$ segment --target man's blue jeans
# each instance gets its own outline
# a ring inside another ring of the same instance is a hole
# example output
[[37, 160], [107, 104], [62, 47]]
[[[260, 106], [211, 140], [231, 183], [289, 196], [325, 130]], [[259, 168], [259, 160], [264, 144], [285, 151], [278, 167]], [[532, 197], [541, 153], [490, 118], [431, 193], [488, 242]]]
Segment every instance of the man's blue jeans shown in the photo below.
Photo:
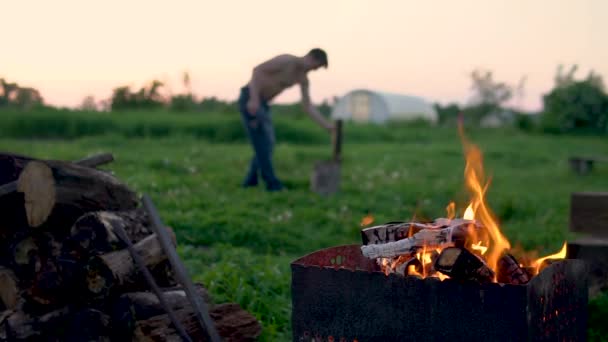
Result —
[[244, 125], [254, 150], [254, 155], [251, 161], [249, 169], [242, 186], [255, 186], [258, 182], [258, 173], [260, 173], [266, 184], [267, 189], [272, 191], [283, 189], [282, 185], [275, 175], [272, 163], [272, 157], [275, 141], [275, 137], [274, 128], [272, 124], [269, 104], [265, 101], [261, 101], [260, 107], [255, 115], [249, 114], [246, 107], [249, 97], [249, 91], [248, 87], [242, 87], [238, 103]]

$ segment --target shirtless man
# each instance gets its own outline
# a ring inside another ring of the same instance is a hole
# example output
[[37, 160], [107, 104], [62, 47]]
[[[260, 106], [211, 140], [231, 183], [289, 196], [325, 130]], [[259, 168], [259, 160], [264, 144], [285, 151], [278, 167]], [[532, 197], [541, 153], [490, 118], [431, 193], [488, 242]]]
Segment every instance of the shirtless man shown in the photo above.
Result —
[[253, 70], [251, 79], [247, 85], [242, 88], [238, 102], [242, 118], [255, 152], [250, 165], [249, 170], [243, 183], [243, 187], [249, 187], [258, 185], [258, 171], [260, 171], [268, 191], [277, 191], [283, 189], [283, 185], [275, 175], [272, 163], [272, 156], [275, 140], [274, 130], [270, 115], [269, 102], [284, 90], [296, 84], [300, 85], [301, 90], [302, 104], [306, 113], [323, 128], [333, 134], [334, 126], [323, 117], [311, 102], [309, 91], [309, 82], [306, 74], [323, 66], [327, 68], [328, 64], [326, 52], [315, 47], [302, 57], [288, 54], [279, 55], [257, 66]]

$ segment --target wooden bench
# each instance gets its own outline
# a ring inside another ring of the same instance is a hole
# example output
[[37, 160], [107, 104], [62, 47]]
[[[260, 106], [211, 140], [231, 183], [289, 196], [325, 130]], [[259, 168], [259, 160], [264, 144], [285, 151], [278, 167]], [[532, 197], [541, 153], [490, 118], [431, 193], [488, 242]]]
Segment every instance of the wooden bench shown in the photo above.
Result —
[[571, 194], [570, 213], [570, 231], [584, 235], [574, 241], [568, 242], [568, 248], [567, 257], [585, 260], [588, 264], [589, 276], [589, 296], [593, 297], [603, 291], [608, 291], [608, 192], [579, 192]]
[[593, 166], [596, 162], [608, 162], [608, 157], [604, 157], [578, 156], [574, 156], [569, 158], [569, 162], [571, 169], [577, 173], [577, 174], [582, 175], [588, 174], [592, 170]]

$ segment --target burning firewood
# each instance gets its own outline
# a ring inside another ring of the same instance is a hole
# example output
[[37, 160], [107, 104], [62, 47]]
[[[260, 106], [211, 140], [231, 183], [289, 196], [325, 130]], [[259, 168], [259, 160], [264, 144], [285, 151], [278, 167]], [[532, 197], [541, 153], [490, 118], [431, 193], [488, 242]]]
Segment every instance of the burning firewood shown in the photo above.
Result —
[[441, 248], [452, 245], [459, 246], [463, 246], [474, 237], [479, 238], [487, 235], [484, 229], [473, 221], [467, 220], [456, 220], [446, 228], [438, 228], [444, 225], [438, 226], [428, 225], [429, 228], [421, 229], [410, 237], [397, 241], [380, 244], [375, 244], [365, 245], [361, 247], [363, 255], [371, 259], [378, 258], [390, 258], [402, 255], [410, 255], [420, 251], [424, 248]]
[[48, 221], [48, 227], [57, 228], [70, 227], [83, 213], [102, 210], [127, 210], [134, 209], [138, 202], [136, 194], [110, 175], [104, 172], [66, 162], [54, 161], [31, 161], [25, 167], [18, 178], [17, 191], [23, 192], [28, 225], [32, 227], [37, 227]]
[[530, 281], [530, 277], [526, 270], [520, 266], [515, 257], [510, 254], [505, 254], [498, 260], [497, 269], [497, 281], [500, 283], [514, 284], [519, 285], [526, 284]]
[[446, 275], [450, 276], [450, 278], [460, 280], [471, 280], [483, 283], [492, 282], [494, 277], [494, 273], [482, 259], [470, 252], [466, 248], [452, 247], [444, 248], [434, 263], [434, 269]]

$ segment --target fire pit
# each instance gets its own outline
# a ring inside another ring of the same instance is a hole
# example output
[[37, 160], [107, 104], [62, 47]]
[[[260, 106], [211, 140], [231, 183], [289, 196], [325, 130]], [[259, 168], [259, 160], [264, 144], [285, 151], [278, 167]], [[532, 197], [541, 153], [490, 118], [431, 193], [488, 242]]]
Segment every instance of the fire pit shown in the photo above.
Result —
[[[560, 252], [539, 258], [532, 253], [513, 250], [509, 241], [502, 233], [496, 220], [485, 199], [488, 184], [485, 180], [481, 153], [477, 147], [467, 141], [461, 131], [466, 159], [465, 180], [472, 199], [461, 217], [456, 217], [456, 204], [452, 202], [447, 207], [447, 217], [433, 220], [389, 223], [361, 230], [362, 245], [337, 246], [315, 252], [292, 262], [292, 324], [294, 341], [518, 341], [577, 341], [586, 339], [588, 289], [586, 264], [580, 260], [566, 260], [567, 242]], [[366, 226], [374, 222], [370, 214], [361, 223]]]
[[292, 262], [292, 325], [294, 341], [493, 341], [523, 341], [527, 340], [558, 341], [586, 340], [587, 318], [587, 284], [585, 266], [581, 260], [564, 260], [552, 263], [525, 285], [490, 283], [483, 284], [431, 277], [423, 279], [413, 276], [404, 277], [394, 273], [386, 275], [378, 264], [362, 255], [360, 245], [347, 245], [320, 250]]

